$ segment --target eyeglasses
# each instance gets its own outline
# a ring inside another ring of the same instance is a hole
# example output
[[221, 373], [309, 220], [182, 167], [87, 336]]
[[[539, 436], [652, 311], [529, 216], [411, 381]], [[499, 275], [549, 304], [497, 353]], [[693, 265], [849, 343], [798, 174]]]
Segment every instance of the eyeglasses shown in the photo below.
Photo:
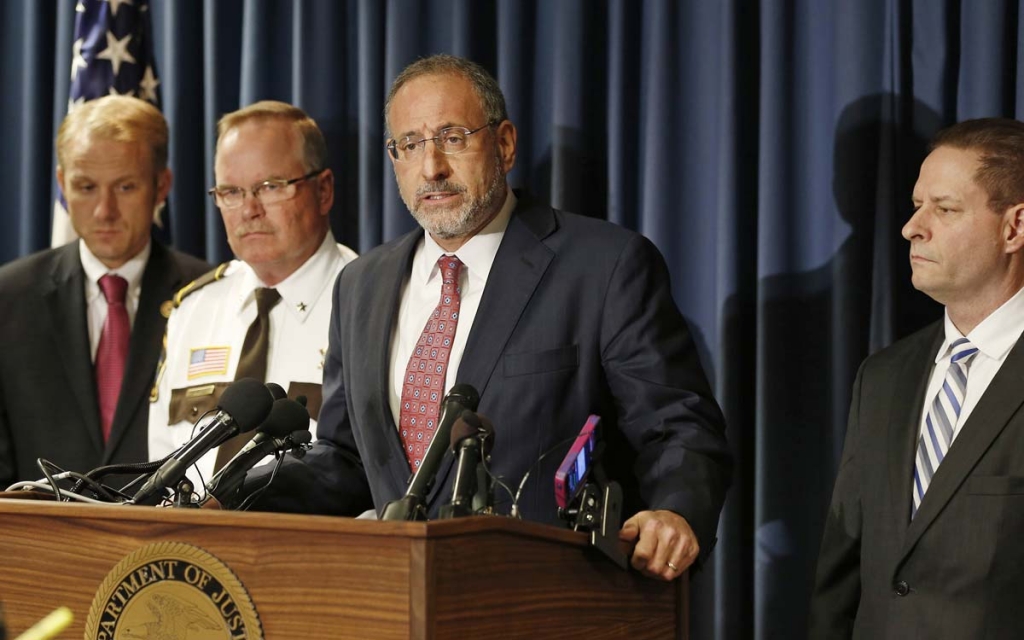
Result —
[[233, 186], [219, 186], [211, 188], [208, 192], [215, 200], [219, 207], [231, 209], [243, 206], [247, 192], [252, 194], [262, 205], [271, 205], [291, 199], [295, 196], [298, 184], [321, 174], [325, 169], [320, 169], [290, 180], [278, 179], [271, 179], [252, 185], [249, 189]]
[[433, 141], [438, 150], [447, 155], [454, 155], [466, 151], [470, 146], [470, 140], [469, 136], [486, 128], [499, 124], [501, 122], [490, 122], [482, 126], [471, 130], [464, 127], [447, 127], [440, 130], [435, 137], [418, 138], [411, 136], [406, 136], [398, 140], [392, 139], [386, 143], [386, 147], [393, 159], [399, 162], [404, 162], [418, 159], [422, 157], [427, 141]]

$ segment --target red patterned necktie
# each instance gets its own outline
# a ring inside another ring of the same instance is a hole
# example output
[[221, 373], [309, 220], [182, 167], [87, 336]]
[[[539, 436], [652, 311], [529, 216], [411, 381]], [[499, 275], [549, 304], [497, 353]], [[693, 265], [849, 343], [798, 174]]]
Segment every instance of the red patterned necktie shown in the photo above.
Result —
[[108, 309], [97, 350], [95, 361], [95, 374], [102, 431], [105, 443], [109, 438], [112, 424], [123, 379], [128, 353], [131, 328], [125, 303], [128, 282], [123, 278], [113, 274], [107, 274], [99, 279], [98, 283], [107, 302]]
[[417, 471], [434, 433], [444, 392], [448, 361], [456, 330], [460, 306], [459, 273], [463, 263], [455, 256], [442, 256], [438, 261], [442, 277], [442, 289], [439, 303], [432, 313], [417, 342], [407, 367], [402, 392], [399, 429], [411, 471]]

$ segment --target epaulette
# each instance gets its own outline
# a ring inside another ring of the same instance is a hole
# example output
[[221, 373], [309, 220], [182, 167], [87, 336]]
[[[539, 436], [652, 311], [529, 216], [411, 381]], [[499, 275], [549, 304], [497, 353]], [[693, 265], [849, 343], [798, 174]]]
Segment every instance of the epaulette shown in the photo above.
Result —
[[[214, 269], [193, 280], [177, 291], [171, 299], [164, 302], [161, 306], [161, 312], [165, 319], [169, 318], [172, 311], [181, 306], [184, 299], [207, 285], [222, 279], [231, 262], [230, 261], [221, 264]], [[149, 401], [154, 404], [158, 399], [159, 395], [158, 389], [166, 364], [167, 342], [167, 329], [166, 324], [162, 342], [162, 349], [153, 386], [152, 386]]]

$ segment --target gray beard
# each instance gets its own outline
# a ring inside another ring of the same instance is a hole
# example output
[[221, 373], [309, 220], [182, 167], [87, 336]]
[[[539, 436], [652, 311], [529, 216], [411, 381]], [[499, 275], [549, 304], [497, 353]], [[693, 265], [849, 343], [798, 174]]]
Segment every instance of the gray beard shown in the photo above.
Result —
[[[505, 175], [501, 169], [500, 158], [495, 157], [496, 171], [487, 191], [479, 199], [467, 201], [458, 207], [434, 212], [428, 215], [414, 209], [415, 199], [411, 202], [405, 198], [405, 204], [420, 226], [434, 237], [444, 239], [463, 237], [477, 230], [482, 221], [493, 215], [503, 202]], [[423, 190], [448, 189], [445, 183], [424, 185]], [[457, 190], [464, 193], [464, 189]]]

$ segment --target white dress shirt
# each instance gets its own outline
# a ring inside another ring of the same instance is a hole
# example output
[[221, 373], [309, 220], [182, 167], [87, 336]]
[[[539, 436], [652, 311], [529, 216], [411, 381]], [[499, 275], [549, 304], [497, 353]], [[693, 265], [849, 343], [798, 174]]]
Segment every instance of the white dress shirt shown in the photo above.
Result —
[[143, 273], [151, 252], [151, 241], [135, 256], [116, 269], [110, 269], [105, 265], [89, 250], [84, 241], [79, 240], [80, 258], [85, 275], [85, 288], [84, 292], [87, 312], [87, 320], [92, 360], [94, 361], [107, 314], [107, 302], [98, 283], [99, 279], [108, 274], [118, 275], [127, 281], [126, 299], [125, 303], [128, 314], [130, 326], [133, 326], [139, 303]]
[[491, 268], [517, 200], [511, 189], [507, 189], [507, 198], [497, 216], [483, 229], [452, 254], [441, 248], [427, 232], [415, 251], [410, 277], [406, 280], [400, 300], [398, 322], [392, 336], [390, 355], [391, 385], [389, 389], [389, 403], [396, 426], [400, 424], [400, 404], [406, 370], [410, 358], [429, 317], [439, 302], [442, 284], [440, 270], [436, 262], [443, 254], [456, 255], [463, 264], [459, 277], [460, 295], [459, 319], [446, 371], [445, 393], [455, 384], [459, 366]]
[[937, 353], [927, 389], [919, 427], [919, 438], [924, 431], [928, 409], [942, 386], [951, 358], [950, 346], [958, 339], [966, 337], [979, 351], [972, 359], [968, 369], [967, 388], [961, 411], [953, 432], [954, 441], [966, 421], [1002, 365], [1011, 349], [1024, 331], [1024, 289], [1022, 289], [974, 328], [967, 336], [963, 336], [954, 325], [946, 312], [944, 322], [945, 338]]

